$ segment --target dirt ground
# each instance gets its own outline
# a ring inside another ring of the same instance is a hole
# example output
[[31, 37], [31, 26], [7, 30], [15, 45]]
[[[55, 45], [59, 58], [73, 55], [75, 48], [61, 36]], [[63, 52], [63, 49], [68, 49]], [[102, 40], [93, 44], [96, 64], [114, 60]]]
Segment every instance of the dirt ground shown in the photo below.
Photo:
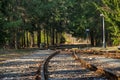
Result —
[[[8, 54], [4, 57], [7, 57], [7, 59], [3, 61], [1, 61], [0, 68], [0, 80], [35, 80], [36, 77], [38, 72], [37, 71], [38, 69], [41, 65], [46, 57], [50, 55], [50, 54], [54, 52], [50, 50], [37, 50], [33, 51], [35, 50], [30, 50], [29, 52], [29, 49], [26, 53], [26, 51], [22, 51], [22, 52], [20, 51], [18, 52], [21, 52], [21, 54], [19, 53], [5, 53]], [[8, 56], [8, 55], [9, 54], [13, 55], [16, 57]], [[25, 52], [26, 54], [23, 53]], [[13, 50], [12, 52], [14, 52]], [[19, 56], [16, 56], [17, 55]]]
[[3, 61], [11, 59], [16, 58], [27, 55], [31, 54], [36, 50], [38, 49], [17, 49], [19, 50], [11, 49], [0, 49], [0, 63]]

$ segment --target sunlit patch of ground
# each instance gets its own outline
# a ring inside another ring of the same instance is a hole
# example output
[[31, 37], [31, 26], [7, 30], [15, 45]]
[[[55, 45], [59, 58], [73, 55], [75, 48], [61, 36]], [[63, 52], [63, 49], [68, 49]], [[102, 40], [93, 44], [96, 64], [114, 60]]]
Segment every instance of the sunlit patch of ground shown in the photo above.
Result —
[[8, 60], [14, 58], [16, 58], [27, 55], [34, 53], [32, 52], [36, 50], [37, 49], [24, 49], [14, 50], [16, 49], [3, 50], [1, 48], [0, 53], [0, 63], [2, 63], [2, 61]]
[[102, 46], [100, 47], [88, 47], [91, 49], [100, 51], [98, 50], [113, 50], [111, 51], [115, 50], [113, 51], [119, 51], [117, 47], [117, 46], [108, 47], [104, 48]]
[[[27, 50], [23, 51], [18, 51], [21, 53], [15, 53], [18, 55], [16, 58], [16, 54], [15, 57], [12, 57], [14, 54], [11, 53], [9, 58], [13, 58], [8, 60], [9, 59], [7, 59], [3, 61], [2, 60], [2, 64], [0, 64], [0, 80], [35, 80], [36, 76], [38, 76], [37, 78], [41, 77], [40, 76], [40, 71], [39, 73], [38, 71], [39, 75], [37, 73], [38, 69], [41, 65], [46, 57], [52, 53], [54, 52], [50, 50], [30, 50], [26, 51]], [[21, 54], [20, 57], [19, 54], [20, 54]], [[7, 54], [6, 56], [8, 56]]]
[[75, 53], [82, 53], [93, 54], [94, 56], [99, 55], [100, 56], [104, 56], [108, 58], [113, 58], [120, 59], [120, 51], [117, 46], [112, 46], [114, 47], [105, 47], [107, 48], [99, 47], [89, 47], [78, 49], [74, 48], [76, 49], [73, 48], [72, 50], [77, 52]]

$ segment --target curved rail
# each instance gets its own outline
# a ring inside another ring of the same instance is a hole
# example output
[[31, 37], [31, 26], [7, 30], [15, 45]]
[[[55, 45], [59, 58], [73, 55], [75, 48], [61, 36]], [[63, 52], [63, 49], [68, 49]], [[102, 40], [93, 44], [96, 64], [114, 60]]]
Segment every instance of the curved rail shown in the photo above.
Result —
[[46, 76], [47, 69], [47, 65], [50, 59], [56, 55], [57, 54], [61, 52], [59, 51], [57, 51], [55, 52], [49, 56], [45, 59], [41, 68], [41, 80], [47, 80], [47, 74]]

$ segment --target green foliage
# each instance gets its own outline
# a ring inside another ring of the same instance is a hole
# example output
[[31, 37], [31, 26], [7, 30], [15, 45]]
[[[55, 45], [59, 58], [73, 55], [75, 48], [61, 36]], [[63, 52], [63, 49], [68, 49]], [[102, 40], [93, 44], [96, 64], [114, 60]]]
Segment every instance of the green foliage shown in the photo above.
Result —
[[[6, 34], [4, 25], [5, 23], [4, 24], [5, 19], [2, 12], [0, 11], [0, 47], [4, 45], [5, 43]], [[2, 9], [2, 5], [1, 7], [2, 4], [0, 0], [0, 10]]]
[[[42, 43], [44, 38], [43, 36], [48, 35], [49, 40], [47, 41], [53, 40], [57, 35], [54, 33], [59, 33], [61, 37], [62, 37], [62, 32], [67, 32], [72, 34], [73, 36], [78, 37], [86, 38], [86, 29], [90, 29], [89, 35], [91, 38], [91, 44], [92, 42], [94, 46], [94, 43], [99, 44], [102, 42], [102, 23], [100, 15], [100, 13], [103, 13], [105, 18], [106, 37], [106, 41], [110, 40], [111, 42], [112, 40], [115, 45], [119, 44], [120, 38], [119, 40], [120, 34], [120, 5], [120, 1], [118, 0], [92, 0], [94, 1], [89, 0], [85, 1], [87, 0], [1, 0], [0, 3], [0, 28], [1, 34], [0, 32], [0, 37], [3, 37], [0, 39], [0, 43], [6, 43], [8, 42], [13, 44], [23, 42], [22, 45], [28, 44], [30, 43], [25, 43], [33, 40], [27, 40], [27, 38], [24, 39], [25, 35], [26, 37], [25, 33], [29, 33], [34, 34], [34, 32], [39, 32], [38, 34], [43, 30], [47, 31], [47, 33], [41, 35], [42, 41], [41, 39]], [[60, 38], [62, 42], [66, 41], [63, 39], [65, 38]], [[37, 36], [34, 37], [35, 41], [37, 41]], [[27, 36], [29, 36], [28, 39], [30, 39], [30, 35]], [[38, 35], [38, 37], [39, 39], [40, 35]], [[38, 43], [40, 42], [39, 40]]]
[[5, 27], [12, 28], [14, 29], [20, 27], [22, 24], [23, 23], [22, 20], [18, 20], [14, 21], [11, 21], [6, 23]]
[[120, 6], [120, 1], [118, 0], [102, 0], [102, 5], [98, 5], [98, 3], [96, 6], [100, 12], [104, 14], [105, 19], [107, 23], [107, 25], [109, 24], [109, 26], [107, 26], [107, 31], [108, 30], [112, 32], [109, 33], [112, 35], [111, 39], [113, 40], [113, 44], [117, 45], [120, 44], [119, 41], [120, 43], [120, 37], [119, 39], [120, 35], [120, 26], [119, 28], [120, 24], [120, 8], [119, 4]]

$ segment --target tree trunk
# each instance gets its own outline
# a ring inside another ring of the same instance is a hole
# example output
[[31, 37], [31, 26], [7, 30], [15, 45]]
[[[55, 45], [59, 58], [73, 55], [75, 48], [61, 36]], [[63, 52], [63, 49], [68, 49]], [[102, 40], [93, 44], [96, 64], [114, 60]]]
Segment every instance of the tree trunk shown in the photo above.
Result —
[[50, 45], [52, 45], [52, 28], [50, 26]]
[[49, 45], [49, 34], [48, 36], [49, 31], [46, 32], [47, 40], [47, 48]]
[[56, 30], [56, 43], [58, 46], [58, 34]]
[[41, 39], [41, 31], [39, 29], [37, 32], [37, 43], [38, 47], [40, 47]]
[[27, 37], [26, 44], [28, 48], [29, 46], [29, 32], [27, 30], [26, 35], [26, 39]]
[[32, 36], [33, 38], [33, 43], [32, 47], [35, 47], [35, 40], [34, 31]]
[[18, 49], [18, 45], [17, 38], [17, 33], [15, 33], [14, 36], [14, 41], [15, 49]]
[[90, 33], [91, 45], [94, 46], [95, 46], [94, 36], [93, 35], [93, 31], [90, 32]]
[[34, 34], [35, 33], [31, 32], [31, 45], [30, 46], [31, 48], [34, 47]]
[[26, 46], [25, 39], [26, 41], [26, 34], [25, 36], [26, 32], [24, 30], [24, 37], [23, 48], [27, 47]]
[[44, 43], [46, 43], [46, 30], [44, 28]]
[[24, 36], [22, 36], [20, 46], [22, 48], [24, 48]]
[[55, 34], [54, 35], [55, 31], [55, 30], [56, 29], [52, 28], [52, 45], [56, 44], [55, 43], [55, 38], [54, 40]]

